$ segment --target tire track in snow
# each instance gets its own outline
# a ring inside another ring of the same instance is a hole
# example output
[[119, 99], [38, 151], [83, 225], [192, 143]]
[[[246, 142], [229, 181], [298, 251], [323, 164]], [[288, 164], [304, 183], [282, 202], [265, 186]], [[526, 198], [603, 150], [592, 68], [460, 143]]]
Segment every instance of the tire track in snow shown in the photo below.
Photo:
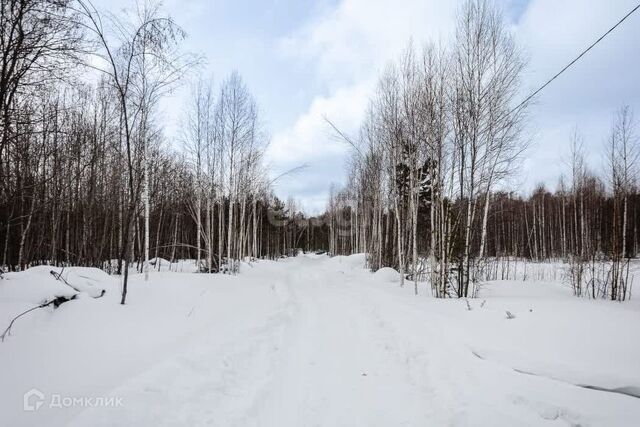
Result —
[[[325, 260], [300, 257], [277, 263], [264, 263], [245, 276], [256, 280], [277, 277], [278, 281], [265, 283], [272, 291], [277, 308], [263, 317], [259, 316], [230, 332], [224, 341], [209, 342], [216, 330], [200, 335], [200, 340], [180, 356], [152, 369], [123, 388], [139, 405], [128, 412], [109, 418], [102, 425], [130, 425], [301, 426], [495, 425], [535, 425], [555, 420], [576, 425], [583, 422], [584, 403], [576, 405], [565, 396], [575, 389], [540, 378], [522, 376], [503, 366], [491, 365], [473, 356], [461, 333], [446, 312], [429, 311], [430, 306], [417, 298], [371, 285], [372, 276], [360, 269], [338, 266]], [[101, 425], [95, 414], [84, 418], [80, 425]], [[596, 393], [581, 390], [580, 399], [597, 402], [589, 396]]]
[[[284, 341], [285, 353], [277, 370], [278, 374], [263, 399], [243, 421], [242, 425], [277, 425], [281, 426], [314, 425], [360, 425], [364, 426], [387, 425], [420, 425], [429, 419], [434, 420], [435, 412], [427, 403], [433, 396], [425, 383], [412, 381], [413, 376], [405, 357], [394, 352], [387, 342], [395, 332], [385, 327], [375, 315], [366, 300], [356, 293], [345, 283], [346, 275], [330, 268], [318, 268], [323, 264], [303, 259], [289, 265], [289, 285], [297, 308], [292, 327]], [[402, 337], [395, 335], [395, 341], [402, 341]]]
[[259, 315], [237, 325], [223, 338], [217, 336], [215, 325], [171, 358], [149, 368], [146, 372], [131, 379], [112, 391], [110, 395], [123, 397], [125, 404], [122, 408], [92, 408], [83, 412], [69, 424], [82, 426], [121, 425], [179, 425], [202, 426], [206, 425], [227, 426], [247, 412], [254, 397], [265, 387], [269, 380], [269, 363], [276, 357], [279, 350], [277, 344], [291, 320], [291, 302], [286, 288], [276, 282], [272, 287], [273, 296], [278, 302], [277, 309], [262, 319]]

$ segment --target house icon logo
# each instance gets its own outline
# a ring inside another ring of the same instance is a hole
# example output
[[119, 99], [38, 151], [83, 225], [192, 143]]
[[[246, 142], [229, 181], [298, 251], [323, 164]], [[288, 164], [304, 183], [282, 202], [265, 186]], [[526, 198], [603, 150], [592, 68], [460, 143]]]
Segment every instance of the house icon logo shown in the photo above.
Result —
[[23, 407], [24, 411], [35, 411], [39, 409], [43, 405], [45, 396], [40, 390], [34, 388], [26, 392], [23, 397]]

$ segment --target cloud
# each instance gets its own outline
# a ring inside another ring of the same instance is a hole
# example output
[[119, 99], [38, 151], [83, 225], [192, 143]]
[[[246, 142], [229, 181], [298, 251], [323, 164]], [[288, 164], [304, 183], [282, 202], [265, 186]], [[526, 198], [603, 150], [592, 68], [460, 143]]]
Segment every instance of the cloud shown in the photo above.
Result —
[[400, 6], [397, 1], [379, 0], [343, 0], [334, 8], [318, 19], [303, 26], [292, 34], [281, 40], [281, 49], [288, 55], [297, 59], [315, 61], [317, 68], [318, 77], [333, 82], [350, 82], [377, 71], [384, 63], [397, 56], [412, 37], [420, 45], [423, 41], [445, 38], [450, 35], [455, 10], [454, 2], [447, 2], [427, 0], [404, 0]]
[[331, 157], [337, 154], [343, 155], [345, 151], [344, 146], [331, 137], [333, 133], [324, 119], [325, 116], [341, 129], [350, 132], [361, 122], [373, 84], [369, 82], [363, 82], [355, 85], [341, 88], [327, 97], [320, 96], [315, 98], [308, 110], [300, 116], [292, 126], [275, 135], [271, 145], [269, 153], [273, 160], [289, 166], [316, 159], [320, 157]]
[[429, 40], [445, 39], [450, 35], [455, 14], [455, 2], [407, 0], [400, 5], [395, 1], [367, 0], [343, 0], [316, 19], [305, 24], [280, 40], [279, 45], [282, 55], [294, 63], [304, 63], [313, 69], [314, 86], [319, 87], [321, 91], [291, 125], [275, 133], [268, 156], [274, 166], [274, 174], [303, 163], [310, 166], [297, 177], [280, 183], [275, 191], [282, 196], [290, 195], [298, 199], [308, 211], [316, 213], [324, 210], [330, 182], [342, 183], [348, 151], [346, 145], [335, 140], [322, 116], [328, 116], [344, 133], [356, 135], [379, 75], [384, 65], [398, 56], [411, 39], [416, 47]]
[[[638, 112], [640, 107], [640, 86], [637, 82], [637, 71], [640, 67], [640, 38], [637, 34], [637, 29], [640, 24], [640, 14], [631, 17], [543, 91], [531, 107], [529, 129], [534, 144], [528, 152], [523, 174], [524, 191], [529, 191], [537, 182], [546, 182], [549, 188], [554, 189], [558, 178], [566, 170], [566, 160], [569, 155], [570, 139], [573, 128], [577, 126], [584, 136], [587, 161], [593, 172], [600, 172], [605, 141], [615, 112], [622, 104], [630, 104]], [[525, 78], [525, 86], [529, 91], [538, 87], [566, 65], [635, 6], [635, 0], [620, 0], [613, 2], [591, 2], [587, 5], [583, 0], [568, 0], [561, 2], [550, 0], [531, 0], [515, 29], [515, 35], [531, 60]]]
[[300, 116], [292, 126], [274, 135], [267, 154], [267, 158], [274, 170], [275, 175], [302, 165], [306, 165], [305, 169], [290, 177], [276, 184], [276, 190], [283, 198], [290, 195], [302, 201], [304, 207], [311, 213], [317, 213], [325, 209], [326, 197], [331, 182], [341, 183], [348, 149], [344, 142], [338, 140], [324, 118], [328, 118], [339, 128], [348, 134], [354, 135], [363, 117], [373, 85], [371, 80], [336, 90], [328, 97], [319, 96], [315, 98], [307, 111]]

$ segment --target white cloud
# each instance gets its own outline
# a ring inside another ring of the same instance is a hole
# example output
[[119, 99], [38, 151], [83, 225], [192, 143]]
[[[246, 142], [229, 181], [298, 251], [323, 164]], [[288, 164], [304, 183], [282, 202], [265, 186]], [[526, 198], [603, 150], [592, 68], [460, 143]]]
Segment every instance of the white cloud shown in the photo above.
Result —
[[364, 82], [356, 85], [340, 88], [327, 97], [320, 96], [315, 98], [307, 111], [301, 115], [291, 127], [275, 135], [270, 146], [269, 155], [271, 160], [288, 166], [292, 166], [322, 157], [331, 157], [337, 154], [341, 155], [345, 152], [344, 145], [337, 143], [332, 136], [329, 126], [323, 118], [326, 117], [346, 132], [353, 132], [361, 121], [373, 86], [370, 82]]
[[[576, 125], [584, 136], [587, 161], [594, 172], [599, 172], [602, 164], [603, 147], [615, 110], [624, 104], [630, 104], [637, 112], [640, 107], [640, 87], [637, 83], [637, 71], [640, 66], [640, 39], [637, 32], [640, 21], [640, 14], [631, 17], [543, 91], [531, 109], [531, 121], [529, 129], [533, 136], [534, 144], [528, 152], [524, 172], [525, 191], [531, 189], [537, 182], [546, 182], [549, 188], [554, 189], [558, 178], [566, 169], [571, 133]], [[516, 29], [516, 37], [530, 56], [530, 63], [525, 79], [526, 89], [533, 90], [556, 73], [620, 19], [637, 3], [633, 0], [601, 1], [566, 0], [562, 2], [551, 0], [531, 0]]]
[[368, 0], [343, 0], [333, 9], [281, 40], [280, 47], [284, 55], [292, 61], [311, 62], [320, 87], [326, 92], [317, 96], [291, 126], [276, 133], [269, 151], [269, 157], [275, 167], [275, 174], [299, 164], [308, 164], [310, 168], [300, 173], [300, 177], [280, 183], [276, 191], [281, 195], [291, 195], [300, 200], [309, 212], [319, 212], [324, 208], [330, 182], [343, 182], [345, 160], [348, 151], [345, 145], [336, 141], [322, 116], [327, 116], [343, 131], [351, 135], [356, 135], [379, 74], [385, 64], [398, 56], [411, 40], [418, 46], [429, 40], [444, 39], [450, 35], [455, 9], [455, 2], [404, 0], [401, 5], [396, 1]]
[[328, 97], [317, 97], [306, 112], [300, 116], [292, 126], [276, 134], [273, 138], [267, 154], [275, 175], [298, 166], [306, 165], [306, 168], [292, 177], [287, 177], [276, 185], [277, 192], [283, 197], [291, 195], [301, 201], [309, 213], [321, 212], [325, 207], [327, 191], [332, 182], [339, 183], [343, 180], [344, 162], [349, 150], [344, 142], [338, 140], [324, 118], [328, 118], [339, 128], [347, 134], [354, 135], [364, 115], [373, 84], [371, 80], [337, 90]]
[[447, 37], [451, 31], [455, 2], [427, 0], [405, 0], [400, 5], [398, 1], [381, 0], [343, 0], [335, 8], [317, 20], [306, 25], [282, 40], [281, 47], [285, 53], [301, 60], [316, 60], [318, 76], [323, 79], [341, 82], [357, 79], [377, 71], [381, 65], [398, 55], [400, 51], [412, 37], [419, 44], [427, 40], [435, 40]]

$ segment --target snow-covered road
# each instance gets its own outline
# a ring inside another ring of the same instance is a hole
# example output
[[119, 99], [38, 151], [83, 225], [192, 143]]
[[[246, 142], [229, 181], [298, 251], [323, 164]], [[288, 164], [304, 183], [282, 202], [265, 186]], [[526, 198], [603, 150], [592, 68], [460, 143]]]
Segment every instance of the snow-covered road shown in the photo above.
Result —
[[88, 411], [74, 421], [79, 425], [88, 425], [102, 419], [107, 426], [124, 419], [128, 425], [236, 425], [285, 426], [318, 425], [329, 426], [422, 425], [429, 420], [436, 425], [450, 418], [437, 398], [435, 384], [428, 384], [424, 375], [429, 366], [428, 346], [411, 347], [406, 334], [398, 333], [397, 326], [385, 321], [377, 302], [351, 283], [350, 268], [336, 268], [335, 264], [307, 257], [259, 266], [259, 272], [247, 272], [243, 278], [268, 281], [274, 297], [279, 303], [275, 310], [229, 339], [220, 340], [215, 326], [178, 357], [153, 368], [114, 392], [126, 402], [144, 402], [144, 408], [124, 406], [118, 413], [111, 408]]
[[[546, 425], [637, 425], [640, 420], [640, 398], [584, 388], [580, 384], [612, 389], [640, 386], [639, 346], [620, 341], [603, 332], [615, 324], [622, 334], [637, 333], [640, 317], [636, 305], [625, 307], [574, 299], [552, 289], [535, 297], [517, 296], [488, 297], [485, 305], [475, 299], [469, 312], [464, 301], [436, 300], [423, 295], [415, 297], [410, 289], [400, 289], [389, 274], [372, 275], [362, 268], [362, 256], [328, 258], [304, 256], [277, 262], [261, 262], [244, 268], [239, 278], [171, 273], [153, 273], [150, 284], [135, 276], [130, 302], [123, 313], [113, 313], [113, 308], [98, 313], [90, 322], [112, 322], [101, 336], [89, 335], [58, 342], [68, 348], [51, 348], [52, 366], [32, 366], [37, 375], [26, 375], [27, 380], [6, 369], [27, 369], [28, 361], [12, 359], [11, 352], [44, 351], [45, 344], [21, 337], [0, 347], [0, 375], [8, 375], [8, 386], [0, 385], [2, 404], [13, 425], [32, 425], [36, 422], [76, 426], [119, 425], [305, 426]], [[32, 385], [65, 395], [88, 395], [118, 397], [123, 406], [80, 408], [43, 408], [36, 412], [21, 412], [7, 406]], [[71, 304], [55, 315], [67, 321], [47, 316], [47, 328], [75, 327]], [[94, 364], [68, 362], [79, 352]], [[47, 369], [60, 369], [66, 374], [47, 380]], [[585, 331], [586, 318], [600, 323]], [[505, 308], [516, 314], [516, 319], [506, 320]], [[13, 335], [31, 333], [28, 324]], [[93, 338], [89, 349], [85, 340]]]

